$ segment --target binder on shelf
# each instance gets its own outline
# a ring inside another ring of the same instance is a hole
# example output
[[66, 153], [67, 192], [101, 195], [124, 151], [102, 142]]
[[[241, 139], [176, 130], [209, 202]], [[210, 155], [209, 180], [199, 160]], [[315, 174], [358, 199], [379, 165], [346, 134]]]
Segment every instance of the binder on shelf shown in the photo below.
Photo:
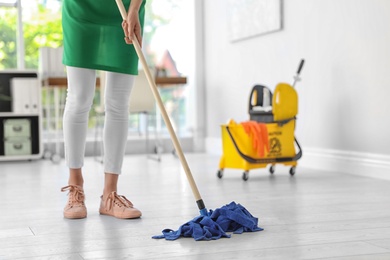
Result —
[[39, 82], [37, 78], [11, 78], [11, 84], [12, 112], [19, 114], [29, 114], [27, 115], [35, 114], [39, 114], [40, 91]]
[[63, 49], [63, 47], [54, 48], [48, 47], [43, 47], [39, 48], [39, 74], [42, 79], [45, 79], [51, 77], [65, 77], [66, 75], [65, 67], [62, 63]]

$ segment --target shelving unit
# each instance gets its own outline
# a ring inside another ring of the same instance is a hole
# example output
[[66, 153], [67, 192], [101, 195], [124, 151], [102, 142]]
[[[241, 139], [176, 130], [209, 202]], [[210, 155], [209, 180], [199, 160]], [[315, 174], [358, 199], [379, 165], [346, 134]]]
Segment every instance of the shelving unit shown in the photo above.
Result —
[[[0, 92], [3, 98], [0, 102], [0, 161], [23, 160], [29, 160], [42, 158], [43, 147], [42, 142], [42, 124], [41, 91], [37, 71], [0, 71]], [[4, 99], [4, 97], [9, 97], [10, 100]]]

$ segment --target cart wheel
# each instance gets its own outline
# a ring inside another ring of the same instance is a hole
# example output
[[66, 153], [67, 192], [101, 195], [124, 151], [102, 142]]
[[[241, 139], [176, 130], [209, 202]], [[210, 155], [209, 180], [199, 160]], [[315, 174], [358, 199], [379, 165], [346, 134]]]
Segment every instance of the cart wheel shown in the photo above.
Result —
[[162, 146], [158, 145], [157, 144], [154, 148], [154, 153], [157, 154], [162, 154], [164, 149], [163, 148]]
[[249, 179], [249, 171], [244, 171], [242, 177], [243, 180], [246, 181]]
[[60, 155], [56, 154], [53, 154], [50, 159], [51, 159], [52, 162], [56, 164], [60, 163], [61, 159]]
[[289, 172], [291, 176], [294, 176], [296, 172], [296, 167], [291, 167]]
[[46, 159], [50, 159], [52, 155], [51, 151], [48, 150], [44, 150], [43, 154], [43, 158]]
[[221, 170], [218, 170], [217, 175], [217, 177], [221, 179], [223, 176], [223, 169], [219, 169]]
[[271, 165], [271, 167], [269, 169], [270, 174], [273, 174], [275, 171], [275, 165]]

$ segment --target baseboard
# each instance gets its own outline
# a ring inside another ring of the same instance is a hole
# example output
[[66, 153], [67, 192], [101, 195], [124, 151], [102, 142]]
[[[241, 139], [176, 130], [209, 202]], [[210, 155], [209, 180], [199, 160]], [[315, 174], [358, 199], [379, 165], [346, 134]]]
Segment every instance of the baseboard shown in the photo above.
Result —
[[312, 148], [303, 148], [303, 156], [299, 163], [299, 165], [303, 167], [327, 171], [330, 171], [342, 173], [353, 174], [361, 176], [381, 179], [390, 180], [390, 156], [388, 155], [346, 151], [328, 149]]
[[[314, 148], [307, 148], [303, 147], [303, 155], [301, 159], [298, 163], [299, 167], [303, 167], [308, 168], [334, 172], [352, 174], [361, 176], [381, 179], [386, 180], [390, 180], [390, 155], [345, 151], [328, 149]], [[215, 155], [222, 155], [222, 143], [221, 138], [213, 137], [206, 137], [206, 152]]]

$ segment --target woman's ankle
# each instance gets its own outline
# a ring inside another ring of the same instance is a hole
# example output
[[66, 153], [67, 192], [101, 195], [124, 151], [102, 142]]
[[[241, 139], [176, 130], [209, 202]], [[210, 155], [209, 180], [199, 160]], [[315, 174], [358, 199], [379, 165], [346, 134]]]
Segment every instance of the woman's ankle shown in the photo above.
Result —
[[105, 174], [105, 179], [103, 193], [103, 197], [104, 201], [112, 192], [117, 192], [117, 185], [119, 176], [118, 174], [106, 173]]
[[82, 187], [83, 187], [84, 182], [81, 169], [70, 169], [70, 171], [68, 183], [70, 185], [76, 185]]

